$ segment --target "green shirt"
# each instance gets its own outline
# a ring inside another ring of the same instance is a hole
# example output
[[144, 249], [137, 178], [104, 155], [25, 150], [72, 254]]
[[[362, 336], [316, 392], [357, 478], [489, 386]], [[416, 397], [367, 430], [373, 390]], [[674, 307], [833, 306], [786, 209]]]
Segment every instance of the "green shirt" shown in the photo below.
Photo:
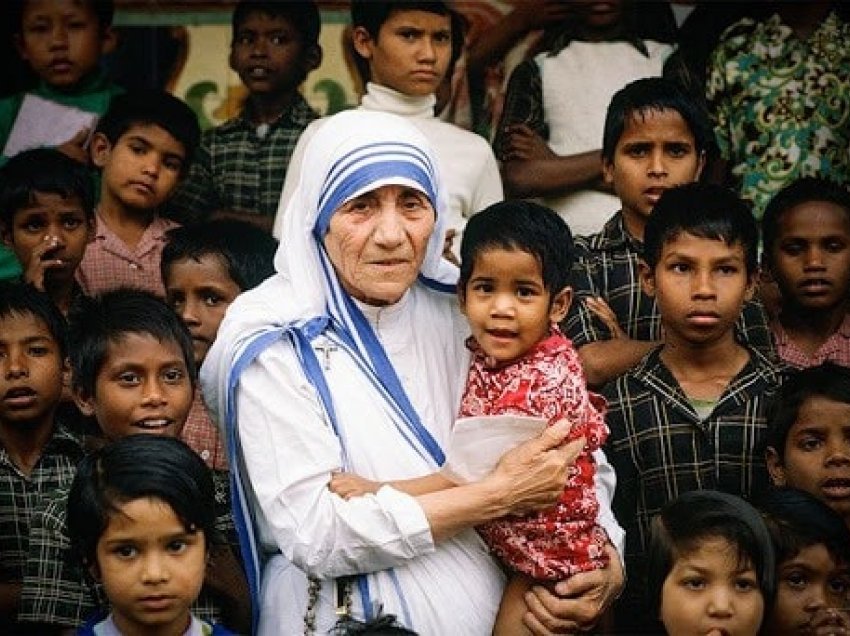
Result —
[[[103, 74], [98, 73], [81, 82], [72, 92], [59, 91], [43, 82], [30, 92], [36, 96], [51, 100], [63, 105], [70, 106], [101, 115], [106, 111], [113, 96], [125, 90], [108, 80]], [[20, 93], [0, 100], [0, 148], [4, 147], [13, 127], [17, 115], [26, 93]], [[21, 267], [13, 252], [4, 245], [0, 245], [0, 280], [12, 279], [21, 275]], [[0, 167], [7, 161], [7, 157], [0, 157]]]

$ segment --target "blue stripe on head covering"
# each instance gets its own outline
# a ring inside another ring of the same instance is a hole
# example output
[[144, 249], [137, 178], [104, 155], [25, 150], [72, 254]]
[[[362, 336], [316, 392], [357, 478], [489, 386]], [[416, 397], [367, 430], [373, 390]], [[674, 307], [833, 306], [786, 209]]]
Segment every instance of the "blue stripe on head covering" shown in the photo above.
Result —
[[387, 179], [402, 179], [416, 183], [429, 199], [436, 212], [437, 205], [436, 178], [434, 168], [426, 154], [413, 145], [400, 143], [380, 143], [361, 147], [343, 157], [333, 165], [326, 179], [320, 194], [318, 214], [313, 230], [314, 237], [319, 241], [323, 240], [334, 212], [355, 195], [368, 189], [369, 185]]

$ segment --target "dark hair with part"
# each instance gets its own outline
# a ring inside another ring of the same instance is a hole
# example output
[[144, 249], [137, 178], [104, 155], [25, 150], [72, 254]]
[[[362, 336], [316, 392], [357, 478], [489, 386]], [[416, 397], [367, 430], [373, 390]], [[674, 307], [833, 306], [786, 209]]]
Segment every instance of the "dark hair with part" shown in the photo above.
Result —
[[[114, 0], [78, 0], [79, 4], [90, 7], [98, 22], [99, 27], [102, 32], [111, 27], [113, 20], [115, 7]], [[20, 34], [22, 29], [23, 16], [27, 5], [30, 0], [12, 0], [8, 6], [10, 12], [9, 16], [13, 29], [13, 33]]]
[[153, 89], [139, 89], [114, 96], [107, 111], [98, 121], [95, 132], [103, 134], [113, 145], [134, 126], [155, 125], [167, 131], [178, 143], [182, 144], [185, 152], [182, 173], [186, 173], [200, 139], [200, 128], [195, 114], [183, 101], [164, 91]]
[[819, 397], [844, 404], [850, 405], [850, 368], [827, 362], [820, 365], [792, 372], [787, 375], [780, 388], [777, 405], [768, 430], [767, 445], [773, 448], [780, 459], [784, 461], [787, 439], [791, 428], [796, 423], [803, 404], [812, 397]]
[[793, 182], [777, 193], [771, 200], [765, 209], [761, 224], [763, 243], [763, 257], [766, 265], [771, 265], [774, 247], [779, 237], [779, 225], [783, 215], [793, 208], [804, 203], [821, 202], [831, 203], [843, 209], [845, 213], [846, 223], [850, 228], [850, 190], [845, 186], [827, 179], [812, 177], [804, 177]]
[[701, 183], [690, 183], [665, 190], [650, 215], [644, 231], [644, 259], [649, 267], [654, 269], [660, 259], [664, 245], [683, 233], [702, 238], [722, 241], [730, 246], [739, 244], [743, 247], [747, 272], [750, 276], [758, 270], [758, 226], [750, 210], [744, 202], [728, 189], [713, 184]]
[[31, 317], [42, 322], [57, 345], [63, 361], [68, 352], [68, 341], [66, 320], [58, 308], [47, 294], [37, 290], [32, 286], [23, 282], [0, 281], [0, 321], [14, 317], [21, 316]]
[[675, 111], [681, 116], [694, 138], [695, 149], [699, 154], [707, 151], [714, 138], [713, 128], [704, 107], [678, 84], [670, 80], [659, 77], [650, 77], [633, 81], [614, 94], [608, 107], [604, 125], [602, 153], [603, 159], [609, 162], [614, 161], [616, 147], [629, 121], [638, 118], [642, 119], [653, 113], [660, 113], [666, 111]]
[[850, 531], [841, 516], [826, 504], [807, 492], [793, 488], [778, 488], [769, 492], [761, 501], [759, 507], [765, 518], [772, 537], [778, 565], [797, 556], [803, 549], [816, 545], [824, 545], [833, 560], [846, 565], [850, 565]]
[[173, 343], [179, 346], [193, 389], [197, 383], [193, 343], [190, 335], [179, 316], [166, 304], [154, 295], [144, 291], [132, 289], [119, 289], [94, 297], [83, 297], [73, 306], [69, 316], [69, 338], [73, 388], [87, 396], [94, 396], [97, 376], [106, 361], [110, 344], [119, 345], [131, 334], [150, 336], [162, 343]]
[[309, 0], [239, 0], [232, 14], [232, 33], [234, 40], [238, 30], [251, 13], [260, 13], [271, 17], [283, 19], [290, 23], [300, 37], [303, 46], [317, 45], [321, 29], [321, 16], [316, 2]]
[[124, 437], [87, 456], [80, 462], [68, 496], [67, 509], [67, 528], [73, 551], [85, 565], [96, 565], [97, 545], [113, 516], [121, 513], [121, 506], [136, 500], [150, 498], [168, 505], [183, 525], [186, 532], [192, 534], [199, 532], [204, 535], [208, 547], [219, 540], [215, 524], [216, 518], [214, 485], [211, 472], [197, 454], [183, 442], [175, 438], [143, 434]]
[[758, 584], [765, 603], [765, 617], [773, 603], [776, 587], [776, 562], [769, 531], [762, 517], [755, 508], [741, 498], [722, 492], [707, 490], [699, 490], [683, 494], [667, 504], [653, 520], [648, 548], [647, 575], [647, 592], [652, 614], [656, 617], [659, 613], [664, 582], [679, 558], [699, 548], [701, 542], [713, 539], [723, 539], [737, 552], [739, 564], [750, 563], [755, 571]]
[[381, 28], [393, 13], [399, 11], [420, 11], [447, 16], [451, 14], [452, 10], [447, 2], [441, 1], [395, 0], [384, 1], [378, 0], [351, 0], [351, 23], [353, 27], [363, 27], [373, 38], [377, 39]]
[[471, 277], [476, 258], [484, 251], [492, 248], [523, 251], [532, 255], [539, 262], [545, 288], [553, 295], [570, 286], [574, 252], [574, 245], [569, 227], [553, 210], [539, 204], [522, 200], [508, 200], [493, 204], [479, 213], [472, 216], [464, 230], [461, 246], [460, 286], [464, 287]]
[[279, 243], [268, 233], [245, 221], [222, 219], [191, 225], [180, 226], [169, 230], [166, 235], [167, 242], [163, 250], [161, 261], [162, 280], [166, 280], [174, 263], [181, 260], [190, 259], [198, 261], [205, 256], [213, 256], [219, 259], [225, 267], [229, 276], [242, 292], [255, 287], [274, 273], [273, 259]]
[[57, 150], [46, 148], [39, 148], [22, 152], [9, 159], [0, 171], [0, 222], [11, 229], [15, 213], [35, 204], [35, 194], [55, 194], [66, 200], [75, 197], [79, 200], [87, 219], [94, 219], [94, 186], [92, 176], [88, 168]]

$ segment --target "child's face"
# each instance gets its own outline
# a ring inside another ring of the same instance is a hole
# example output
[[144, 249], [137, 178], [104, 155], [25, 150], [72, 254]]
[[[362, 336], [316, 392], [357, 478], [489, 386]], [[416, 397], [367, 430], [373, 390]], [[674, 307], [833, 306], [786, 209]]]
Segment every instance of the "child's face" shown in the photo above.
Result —
[[52, 423], [53, 415], [62, 395], [63, 385], [67, 380], [67, 370], [58, 345], [48, 328], [41, 320], [28, 313], [21, 314], [13, 313], [0, 319], [0, 423], [13, 426], [35, 426]]
[[655, 110], [644, 113], [635, 113], [627, 118], [623, 132], [615, 147], [612, 161], [604, 160], [603, 173], [606, 182], [613, 185], [614, 191], [620, 199], [627, 228], [636, 238], [642, 239], [645, 222], [664, 190], [679, 185], [695, 181], [699, 176], [704, 164], [704, 155], [697, 151], [694, 137], [687, 123], [676, 110]]
[[94, 231], [94, 221], [86, 216], [86, 212], [79, 198], [75, 196], [64, 198], [60, 194], [34, 192], [31, 204], [16, 211], [13, 216], [11, 227], [3, 232], [4, 241], [13, 249], [25, 271], [30, 271], [35, 263], [44, 267], [46, 283], [52, 280], [64, 282], [72, 281]]
[[24, 7], [20, 34], [14, 37], [20, 57], [30, 64], [36, 74], [49, 85], [61, 89], [71, 89], [97, 68], [101, 55], [114, 45], [114, 36], [111, 29], [101, 29], [90, 2], [78, 0], [27, 0]]
[[850, 405], [821, 396], [813, 395], [802, 403], [795, 422], [788, 432], [782, 459], [774, 448], [767, 449], [767, 464], [771, 479], [775, 485], [791, 487], [806, 491], [824, 502], [850, 523]]
[[104, 362], [96, 377], [94, 396], [76, 394], [75, 399], [84, 415], [94, 416], [107, 439], [114, 440], [133, 434], [154, 434], [175, 437], [179, 436], [193, 401], [193, 391], [185, 361], [179, 345], [173, 341], [161, 342], [149, 334], [127, 333], [121, 340], [109, 342]]
[[654, 269], [641, 264], [641, 279], [645, 292], [656, 299], [665, 331], [665, 340], [669, 343], [679, 342], [694, 345], [710, 345], [732, 337], [734, 325], [740, 315], [744, 302], [752, 297], [755, 276], [747, 273], [744, 248], [739, 242], [728, 246], [724, 240], [708, 239], [681, 232], [664, 243], [659, 260]]
[[206, 545], [203, 531], [189, 532], [167, 503], [154, 497], [133, 500], [120, 506], [119, 511], [111, 514], [106, 528], [97, 543], [95, 576], [101, 580], [107, 597], [112, 605], [113, 617], [120, 632], [124, 634], [149, 633], [180, 634], [188, 628], [190, 619], [189, 608], [197, 597], [203, 584], [206, 565]]
[[305, 50], [302, 36], [288, 20], [282, 17], [269, 15], [260, 11], [249, 12], [236, 31], [231, 45], [230, 65], [251, 94], [272, 96], [284, 95], [296, 90], [305, 74], [317, 66], [319, 61], [318, 54], [311, 46]]
[[187, 159], [184, 146], [168, 132], [156, 124], [138, 124], [130, 127], [113, 145], [103, 134], [97, 133], [92, 140], [92, 159], [95, 165], [102, 169], [101, 201], [105, 204], [133, 210], [152, 210], [160, 206], [174, 191], [181, 179], [183, 166]]
[[805, 310], [828, 310], [845, 305], [850, 287], [850, 211], [830, 202], [812, 201], [795, 206], [787, 211], [779, 218], [776, 241], [772, 250], [770, 271], [779, 286], [786, 303]]
[[772, 611], [766, 620], [766, 632], [772, 636], [801, 636], [818, 633], [830, 633], [816, 631], [819, 622], [827, 617], [825, 608], [844, 608], [847, 603], [847, 594], [850, 589], [850, 573], [846, 564], [836, 563], [824, 544], [815, 544], [804, 548], [795, 556], [779, 564], [777, 571], [777, 597]]
[[540, 264], [534, 256], [522, 250], [491, 248], [478, 252], [469, 280], [460, 296], [461, 307], [468, 319], [472, 334], [485, 353], [500, 364], [509, 363], [521, 357], [548, 334], [551, 325], [563, 319], [569, 307], [571, 290], [562, 290], [554, 299], [544, 285]]
[[382, 85], [407, 95], [424, 96], [434, 94], [447, 71], [451, 59], [452, 45], [451, 20], [449, 16], [426, 11], [401, 9], [392, 12], [380, 28], [378, 37], [373, 38], [364, 27], [356, 27], [353, 32], [353, 44], [358, 54], [368, 62], [372, 82]]
[[215, 255], [207, 254], [198, 259], [188, 258], [176, 261], [170, 265], [165, 281], [167, 301], [180, 316], [192, 335], [196, 363], [200, 364], [216, 337], [218, 329], [228, 307], [242, 291], [230, 276], [222, 259]]
[[751, 563], [740, 564], [737, 548], [722, 538], [710, 538], [700, 542], [696, 548], [678, 556], [662, 587], [660, 618], [669, 636], [703, 636], [709, 634], [731, 636], [755, 636], [762, 621], [764, 609], [764, 601], [758, 582], [756, 573]]

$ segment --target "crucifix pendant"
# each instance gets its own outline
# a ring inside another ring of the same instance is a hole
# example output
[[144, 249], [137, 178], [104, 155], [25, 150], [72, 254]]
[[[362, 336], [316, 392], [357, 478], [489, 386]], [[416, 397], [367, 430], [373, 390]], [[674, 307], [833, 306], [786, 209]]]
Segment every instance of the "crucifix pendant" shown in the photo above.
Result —
[[330, 361], [331, 353], [337, 350], [337, 346], [328, 340], [320, 344], [317, 344], [313, 347], [322, 354], [323, 368], [326, 371], [330, 370]]

